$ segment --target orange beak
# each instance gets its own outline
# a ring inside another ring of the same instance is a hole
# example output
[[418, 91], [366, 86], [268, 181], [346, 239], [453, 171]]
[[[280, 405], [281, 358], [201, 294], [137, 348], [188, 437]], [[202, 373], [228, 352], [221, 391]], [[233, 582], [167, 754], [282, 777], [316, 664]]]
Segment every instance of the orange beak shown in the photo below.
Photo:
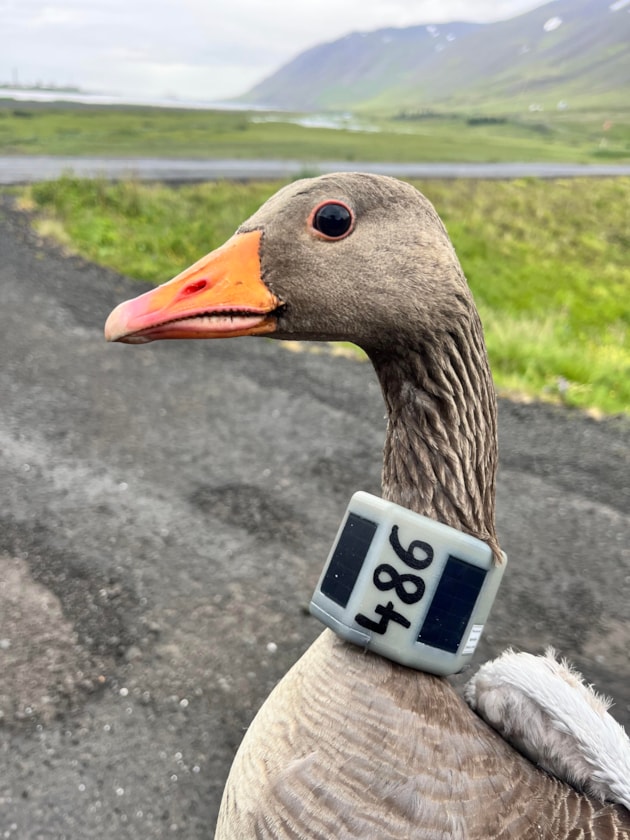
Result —
[[108, 341], [119, 341], [127, 343], [143, 343], [159, 339], [217, 338], [270, 333], [276, 329], [276, 319], [273, 313], [282, 303], [262, 282], [260, 261], [261, 231], [252, 231], [235, 235], [222, 246], [197, 262], [172, 280], [136, 298], [122, 303], [112, 311], [105, 324], [105, 336]]

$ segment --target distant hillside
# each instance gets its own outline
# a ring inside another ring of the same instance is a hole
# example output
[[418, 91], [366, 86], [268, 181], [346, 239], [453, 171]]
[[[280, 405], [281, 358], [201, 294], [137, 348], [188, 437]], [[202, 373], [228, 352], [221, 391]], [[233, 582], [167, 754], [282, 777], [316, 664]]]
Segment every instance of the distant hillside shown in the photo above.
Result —
[[415, 111], [424, 109], [509, 110], [583, 106], [630, 107], [630, 0], [556, 0], [511, 20], [486, 24], [456, 23], [384, 29], [369, 33], [354, 33], [332, 43], [318, 45], [302, 53], [240, 98], [246, 102], [296, 110], [344, 110]]

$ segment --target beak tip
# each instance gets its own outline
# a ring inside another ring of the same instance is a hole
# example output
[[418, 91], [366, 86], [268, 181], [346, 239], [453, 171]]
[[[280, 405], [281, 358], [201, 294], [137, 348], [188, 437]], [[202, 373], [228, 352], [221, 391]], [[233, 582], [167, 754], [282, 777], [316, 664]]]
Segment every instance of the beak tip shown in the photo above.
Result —
[[146, 344], [154, 340], [151, 337], [134, 334], [134, 328], [130, 317], [128, 304], [133, 303], [133, 301], [128, 301], [120, 304], [113, 310], [107, 319], [104, 328], [104, 338], [109, 343], [118, 342], [128, 344]]
[[124, 315], [124, 310], [125, 304], [123, 303], [117, 306], [110, 314], [107, 319], [104, 328], [104, 336], [107, 342], [114, 342], [123, 340], [128, 331], [127, 319]]

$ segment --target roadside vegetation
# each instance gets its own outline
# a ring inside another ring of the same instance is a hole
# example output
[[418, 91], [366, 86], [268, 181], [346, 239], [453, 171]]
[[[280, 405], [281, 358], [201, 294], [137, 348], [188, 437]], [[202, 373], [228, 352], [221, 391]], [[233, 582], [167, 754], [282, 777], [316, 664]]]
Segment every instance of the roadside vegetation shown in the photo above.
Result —
[[[562, 402], [601, 413], [630, 413], [630, 179], [549, 181], [430, 181], [415, 184], [434, 202], [448, 228], [481, 311], [495, 379], [500, 390], [511, 395]], [[129, 181], [115, 184], [97, 180], [79, 180], [69, 175], [57, 181], [39, 184], [19, 190], [21, 206], [33, 212], [38, 230], [73, 251], [127, 275], [158, 283], [166, 280], [229, 237], [237, 226], [279, 187], [279, 183], [213, 183], [175, 188]]]
[[[306, 165], [319, 160], [408, 162], [413, 161], [495, 162], [510, 161], [609, 162], [630, 161], [630, 111], [552, 112], [496, 117], [427, 112], [401, 112], [394, 116], [367, 115], [353, 121], [338, 115], [317, 117], [283, 113], [136, 108], [45, 105], [0, 101], [0, 155], [27, 154], [126, 157], [260, 158], [299, 159]], [[334, 123], [338, 128], [320, 126]]]

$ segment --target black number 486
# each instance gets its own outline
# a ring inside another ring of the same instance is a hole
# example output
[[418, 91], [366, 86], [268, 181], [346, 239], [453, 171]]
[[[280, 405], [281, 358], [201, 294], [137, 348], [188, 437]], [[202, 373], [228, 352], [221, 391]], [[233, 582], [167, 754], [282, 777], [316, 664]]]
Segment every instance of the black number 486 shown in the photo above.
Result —
[[[400, 574], [391, 564], [383, 563], [374, 570], [373, 583], [381, 591], [388, 591], [394, 589], [400, 601], [409, 605], [418, 603], [425, 594], [425, 582], [420, 576], [410, 573]], [[426, 569], [433, 562], [434, 552], [430, 543], [414, 539], [406, 550], [401, 544], [398, 535], [398, 526], [394, 525], [390, 533], [389, 541], [394, 551], [401, 561], [414, 570]], [[380, 617], [378, 622], [362, 614], [356, 614], [355, 621], [360, 625], [378, 634], [384, 635], [391, 620], [407, 628], [410, 627], [410, 621], [403, 615], [395, 610], [393, 602], [389, 600], [385, 605], [379, 604], [375, 607], [375, 611]], [[421, 552], [420, 556], [415, 552]]]

